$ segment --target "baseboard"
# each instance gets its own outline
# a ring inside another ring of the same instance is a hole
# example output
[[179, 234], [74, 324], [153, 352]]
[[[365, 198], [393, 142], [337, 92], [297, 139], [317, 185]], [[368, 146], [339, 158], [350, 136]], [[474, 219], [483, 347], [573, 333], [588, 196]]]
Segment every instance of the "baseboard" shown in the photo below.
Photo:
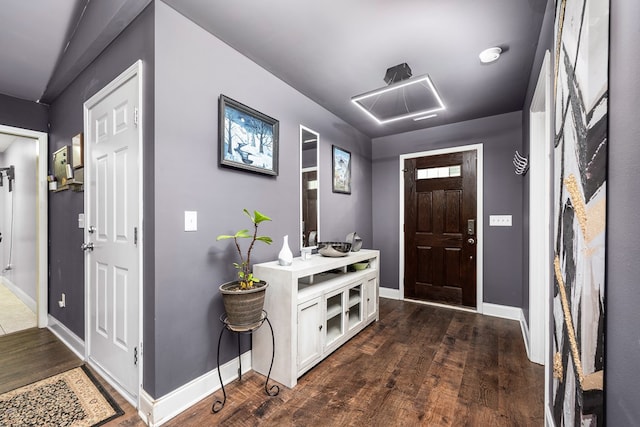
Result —
[[55, 318], [49, 314], [48, 319], [48, 324], [47, 328], [81, 359], [85, 361], [85, 345], [83, 340], [82, 340], [70, 330]]
[[551, 409], [548, 405], [545, 405], [545, 427], [555, 427], [555, 423]]
[[401, 300], [402, 298], [400, 294], [400, 290], [398, 289], [394, 289], [383, 287], [379, 287], [379, 296], [382, 298], [398, 300]]
[[36, 301], [27, 294], [20, 288], [14, 284], [11, 280], [3, 276], [4, 277], [0, 277], [0, 281], [19, 299], [33, 312], [37, 314], [37, 305]]
[[523, 316], [522, 314], [522, 309], [518, 307], [507, 306], [488, 303], [482, 303], [482, 314], [506, 319], [520, 321]]
[[[206, 397], [221, 389], [217, 368], [216, 368], [156, 400], [143, 390], [140, 396], [139, 415], [149, 427], [160, 426]], [[222, 378], [225, 385], [238, 378], [238, 358], [235, 358], [220, 367]], [[251, 370], [251, 351], [247, 351], [241, 355], [243, 374]]]
[[523, 309], [519, 311], [521, 315], [519, 319], [522, 333], [528, 359], [531, 361], [531, 354], [529, 346], [530, 338], [528, 325], [525, 318]]
[[520, 324], [523, 341], [526, 349], [527, 355], [530, 361], [529, 338], [529, 333], [528, 326], [526, 322], [523, 310], [518, 307], [507, 306], [488, 303], [483, 303], [482, 306], [483, 314], [485, 315], [518, 321]]

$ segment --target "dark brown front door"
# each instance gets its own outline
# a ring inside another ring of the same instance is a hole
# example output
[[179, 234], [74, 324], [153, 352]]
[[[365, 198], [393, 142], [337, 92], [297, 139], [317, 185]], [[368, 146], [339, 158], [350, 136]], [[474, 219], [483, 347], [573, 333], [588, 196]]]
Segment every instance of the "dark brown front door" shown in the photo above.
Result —
[[404, 293], [405, 298], [476, 308], [476, 165], [476, 150], [455, 153], [406, 159], [404, 165], [405, 194], [404, 219], [405, 243]]

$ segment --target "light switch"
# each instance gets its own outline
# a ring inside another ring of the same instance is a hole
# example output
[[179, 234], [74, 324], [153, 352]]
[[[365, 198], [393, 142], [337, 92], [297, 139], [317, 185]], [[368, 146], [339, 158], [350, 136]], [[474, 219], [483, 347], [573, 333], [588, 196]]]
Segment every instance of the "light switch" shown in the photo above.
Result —
[[490, 220], [489, 225], [492, 226], [504, 226], [511, 227], [512, 225], [512, 215], [490, 215]]
[[185, 223], [184, 226], [184, 231], [197, 231], [197, 211], [185, 211], [184, 214]]
[[85, 217], [84, 213], [79, 213], [78, 216], [78, 228], [79, 228], [83, 229], [85, 226]]

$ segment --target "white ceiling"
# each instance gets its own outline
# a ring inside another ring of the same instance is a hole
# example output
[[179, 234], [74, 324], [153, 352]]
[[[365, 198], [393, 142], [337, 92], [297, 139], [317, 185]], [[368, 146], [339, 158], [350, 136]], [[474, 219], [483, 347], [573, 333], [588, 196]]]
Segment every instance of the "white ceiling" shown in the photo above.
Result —
[[[312, 2], [308, 0], [233, 1], [225, 0], [162, 0], [181, 13], [244, 54], [258, 64], [369, 136], [375, 137], [518, 110], [522, 109], [547, 0], [325, 0]], [[0, 93], [32, 101], [40, 99], [49, 104], [152, 0], [4, 0], [0, 17]], [[385, 69], [404, 62], [408, 63], [415, 76], [429, 73], [447, 108], [435, 118], [419, 121], [407, 120], [381, 125], [376, 124], [350, 102], [350, 97], [384, 86]], [[498, 62], [483, 66], [478, 59], [479, 51], [491, 46], [501, 46], [505, 52]]]

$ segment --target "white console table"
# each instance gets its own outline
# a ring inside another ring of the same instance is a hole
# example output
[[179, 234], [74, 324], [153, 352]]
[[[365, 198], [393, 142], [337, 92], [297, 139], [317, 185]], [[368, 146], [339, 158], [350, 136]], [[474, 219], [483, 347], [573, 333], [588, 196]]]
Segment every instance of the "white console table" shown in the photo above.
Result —
[[[371, 323], [379, 319], [378, 299], [379, 273], [379, 250], [363, 250], [352, 252], [346, 256], [333, 258], [314, 254], [309, 260], [294, 258], [292, 266], [280, 266], [277, 261], [253, 265], [253, 272], [255, 276], [268, 282], [264, 308], [267, 312], [275, 335], [275, 358], [271, 374], [271, 378], [290, 388], [295, 386], [299, 377]], [[272, 336], [262, 328], [254, 333], [252, 347], [252, 365], [254, 370], [264, 375], [268, 374], [272, 351]], [[349, 266], [356, 263], [369, 261], [369, 267], [363, 270], [353, 271]]]

